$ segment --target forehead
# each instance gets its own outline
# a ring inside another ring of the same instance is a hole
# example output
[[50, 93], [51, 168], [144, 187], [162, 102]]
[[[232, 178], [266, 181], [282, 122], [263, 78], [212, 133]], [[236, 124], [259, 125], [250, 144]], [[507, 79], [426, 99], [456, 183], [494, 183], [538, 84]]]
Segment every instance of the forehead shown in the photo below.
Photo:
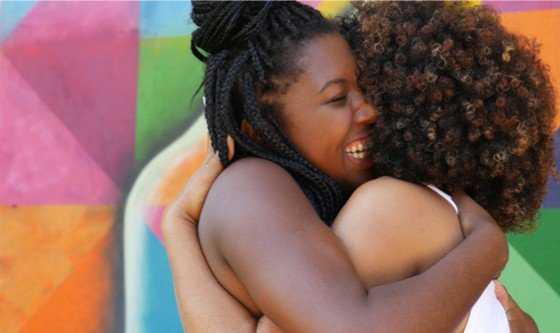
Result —
[[302, 74], [304, 79], [306, 74], [312, 76], [319, 84], [323, 81], [326, 82], [337, 78], [354, 75], [356, 71], [356, 64], [352, 53], [348, 44], [342, 36], [338, 34], [330, 34], [315, 38], [305, 45], [302, 50], [299, 64], [302, 70]]

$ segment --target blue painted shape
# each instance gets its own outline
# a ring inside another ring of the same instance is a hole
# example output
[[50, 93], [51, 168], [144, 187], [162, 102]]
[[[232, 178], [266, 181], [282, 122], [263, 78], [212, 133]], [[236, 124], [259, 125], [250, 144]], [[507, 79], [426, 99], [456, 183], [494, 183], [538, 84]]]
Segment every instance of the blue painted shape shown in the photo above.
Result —
[[[547, 195], [545, 199], [543, 204], [543, 208], [560, 208], [560, 183], [555, 181], [551, 178], [549, 178], [547, 191]], [[560, 170], [560, 130], [557, 130], [555, 135], [554, 142], [554, 148], [556, 155], [556, 168]]]
[[140, 4], [140, 26], [141, 38], [163, 37], [182, 36], [190, 35], [196, 27], [194, 23], [190, 20], [190, 15], [192, 6], [190, 2], [176, 1], [142, 1]]
[[3, 42], [12, 32], [25, 17], [31, 9], [36, 2], [37, 1], [0, 1], [0, 42]]
[[132, 225], [127, 225], [128, 251], [125, 251], [125, 258], [126, 328], [126, 332], [143, 333], [157, 333], [164, 332], [168, 333], [183, 332], [174, 293], [173, 285], [170, 267], [164, 247], [144, 222], [136, 220]]

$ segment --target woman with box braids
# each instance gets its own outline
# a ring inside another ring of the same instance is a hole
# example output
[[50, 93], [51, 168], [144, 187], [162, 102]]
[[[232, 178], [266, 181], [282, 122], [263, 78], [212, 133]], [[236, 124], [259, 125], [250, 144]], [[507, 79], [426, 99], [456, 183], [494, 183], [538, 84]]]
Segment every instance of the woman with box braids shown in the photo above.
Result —
[[[199, 28], [192, 33], [191, 49], [194, 55], [206, 64], [204, 84], [206, 103], [205, 115], [213, 148], [220, 154], [222, 163], [225, 167], [231, 163], [227, 158], [227, 135], [231, 136], [236, 144], [236, 159], [246, 156], [255, 156], [272, 161], [288, 170], [297, 181], [324, 221], [331, 222], [343, 202], [342, 192], [333, 179], [308, 162], [296, 149], [285, 134], [278, 122], [282, 120], [279, 111], [282, 106], [273, 98], [285, 92], [300, 70], [290, 61], [296, 57], [304, 42], [320, 35], [336, 33], [336, 27], [312, 8], [295, 2], [235, 2], [193, 1], [192, 20]], [[245, 122], [253, 128], [258, 139], [254, 140], [241, 129]]]

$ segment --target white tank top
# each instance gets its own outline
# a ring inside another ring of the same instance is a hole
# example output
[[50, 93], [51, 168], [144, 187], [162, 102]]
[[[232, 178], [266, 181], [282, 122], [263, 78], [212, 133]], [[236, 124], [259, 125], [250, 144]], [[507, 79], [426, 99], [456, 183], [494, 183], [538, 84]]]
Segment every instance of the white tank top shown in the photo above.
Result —
[[[471, 309], [468, 320], [463, 333], [510, 333], [507, 315], [503, 307], [496, 297], [494, 290], [494, 283], [490, 282], [479, 298]], [[433, 185], [429, 184], [425, 185], [439, 194], [452, 205], [456, 212], [458, 213], [458, 208], [450, 196]]]

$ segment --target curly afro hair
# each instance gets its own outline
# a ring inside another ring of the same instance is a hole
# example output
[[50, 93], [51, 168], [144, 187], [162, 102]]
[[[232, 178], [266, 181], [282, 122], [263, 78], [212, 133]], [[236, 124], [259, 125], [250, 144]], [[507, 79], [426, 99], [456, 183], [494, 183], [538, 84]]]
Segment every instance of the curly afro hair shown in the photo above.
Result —
[[549, 77], [549, 68], [539, 60], [539, 45], [533, 40], [509, 32], [501, 25], [498, 13], [487, 6], [472, 7], [462, 2], [371, 2], [354, 4], [354, 11], [341, 21], [342, 30], [355, 51], [362, 88], [381, 112], [373, 132], [375, 150], [372, 155], [377, 176], [386, 175], [417, 183], [431, 183], [447, 191], [462, 188], [489, 211], [504, 231], [531, 231], [536, 225], [535, 216], [543, 201], [548, 176], [554, 173], [553, 126], [555, 111], [555, 93]]

